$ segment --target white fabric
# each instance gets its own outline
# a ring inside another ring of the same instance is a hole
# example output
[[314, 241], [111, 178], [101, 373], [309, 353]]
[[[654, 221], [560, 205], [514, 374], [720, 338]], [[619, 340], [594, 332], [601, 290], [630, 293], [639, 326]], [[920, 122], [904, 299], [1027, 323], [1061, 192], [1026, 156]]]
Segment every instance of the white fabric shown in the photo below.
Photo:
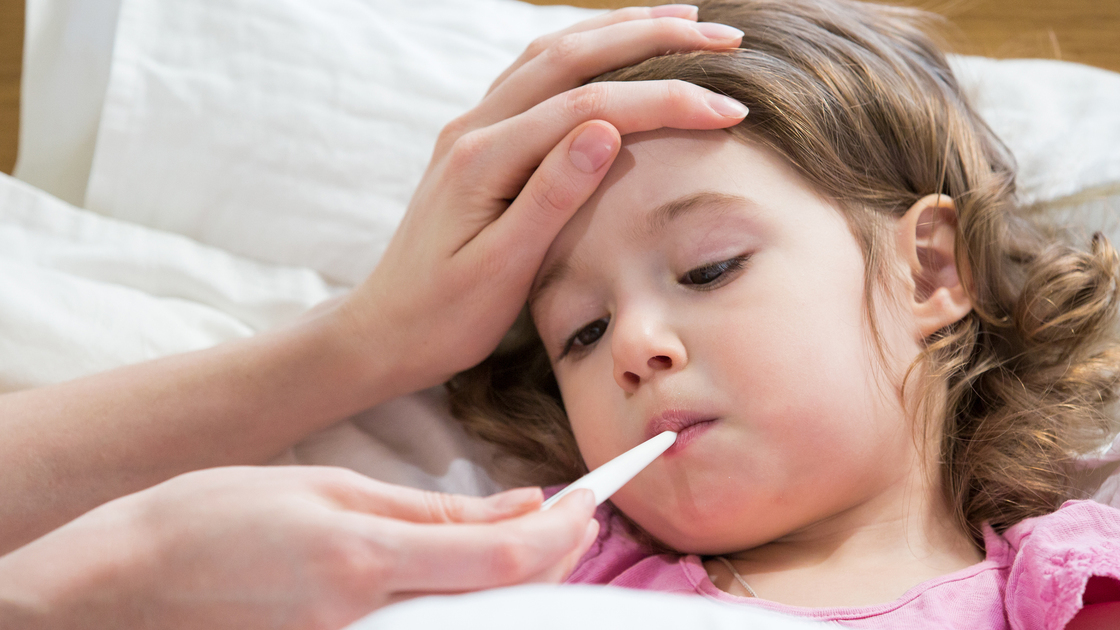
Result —
[[529, 628], [536, 630], [614, 630], [632, 628], [676, 630], [702, 628], [706, 630], [816, 630], [838, 626], [790, 617], [767, 611], [732, 605], [697, 597], [607, 587], [535, 585], [501, 589], [461, 596], [427, 597], [390, 606], [348, 626], [346, 630], [444, 630], [451, 627], [460, 630], [519, 630]]
[[25, 183], [0, 174], [0, 390], [4, 391], [56, 382], [120, 365], [199, 348], [248, 335], [293, 319], [310, 306], [336, 292], [311, 270], [262, 265], [194, 242], [186, 238], [77, 210]]
[[[204, 348], [289, 322], [315, 304], [340, 292], [311, 270], [258, 263], [175, 235], [78, 210], [23, 182], [0, 173], [0, 392], [46, 385], [169, 354]], [[442, 387], [387, 402], [308, 438], [275, 463], [313, 463], [343, 465], [381, 480], [427, 489], [476, 495], [488, 495], [500, 489], [487, 472], [491, 450], [469, 439], [449, 415]]]
[[494, 449], [470, 438], [449, 412], [446, 390], [442, 387], [435, 388], [389, 401], [310, 436], [295, 446], [273, 464], [312, 464], [342, 466], [383, 481], [429, 490], [477, 496], [490, 495], [503, 489], [494, 479]]
[[1120, 134], [1120, 74], [1084, 65], [1048, 60], [999, 60], [977, 57], [955, 58], [954, 70], [971, 102], [1001, 139], [1008, 145], [1018, 162], [1019, 190], [1022, 203], [1032, 205], [1081, 196], [1120, 194], [1120, 152], [1116, 149]]
[[120, 0], [26, 0], [23, 63], [21, 78], [19, 148], [14, 175], [72, 204], [81, 205], [84, 200], [104, 96], [106, 92], [115, 31]]
[[598, 12], [568, 7], [538, 7], [510, 0], [183, 0], [173, 2], [125, 0], [121, 7], [118, 36], [87, 197], [86, 206], [101, 213], [179, 233], [259, 260], [308, 266], [339, 282], [356, 283], [373, 268], [400, 218], [431, 154], [437, 133], [447, 122], [479, 101], [491, 81], [535, 37]]

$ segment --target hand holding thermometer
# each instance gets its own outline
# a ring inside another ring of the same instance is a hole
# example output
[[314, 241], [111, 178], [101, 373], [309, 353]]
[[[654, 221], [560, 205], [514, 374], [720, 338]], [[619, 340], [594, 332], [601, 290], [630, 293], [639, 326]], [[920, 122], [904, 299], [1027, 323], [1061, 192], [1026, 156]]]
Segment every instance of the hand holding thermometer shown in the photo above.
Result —
[[586, 488], [592, 490], [597, 505], [601, 504], [671, 446], [677, 438], [677, 432], [665, 431], [627, 451], [580, 478], [544, 502], [540, 509], [545, 511], [567, 494], [577, 489]]

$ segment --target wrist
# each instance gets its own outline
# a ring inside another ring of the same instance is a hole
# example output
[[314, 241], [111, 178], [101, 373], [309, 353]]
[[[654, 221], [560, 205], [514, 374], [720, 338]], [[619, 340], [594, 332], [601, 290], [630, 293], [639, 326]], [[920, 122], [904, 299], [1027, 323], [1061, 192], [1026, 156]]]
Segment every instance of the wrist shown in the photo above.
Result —
[[319, 318], [320, 334], [324, 336], [323, 345], [334, 349], [339, 359], [338, 382], [358, 397], [354, 413], [394, 398], [438, 384], [424, 372], [429, 366], [423, 364], [424, 350], [419, 347], [410, 347], [410, 329], [421, 326], [421, 322], [397, 323], [386, 309], [352, 294], [334, 309]]
[[139, 533], [127, 510], [118, 509], [108, 515], [102, 510], [96, 510], [0, 558], [0, 627], [26, 629], [75, 627], [92, 628], [141, 627], [133, 605], [144, 598], [138, 588], [149, 582], [145, 575], [146, 539]]

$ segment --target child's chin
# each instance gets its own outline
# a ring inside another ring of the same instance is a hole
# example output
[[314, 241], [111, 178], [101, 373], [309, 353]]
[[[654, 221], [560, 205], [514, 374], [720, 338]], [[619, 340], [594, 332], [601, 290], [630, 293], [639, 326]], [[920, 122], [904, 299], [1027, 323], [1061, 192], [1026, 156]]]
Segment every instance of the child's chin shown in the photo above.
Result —
[[742, 551], [765, 543], [765, 540], [750, 540], [742, 535], [747, 532], [738, 531], [731, 533], [713, 531], [703, 528], [692, 527], [687, 531], [662, 522], [646, 528], [631, 519], [626, 518], [632, 529], [632, 535], [641, 542], [658, 551], [705, 556], [723, 555]]

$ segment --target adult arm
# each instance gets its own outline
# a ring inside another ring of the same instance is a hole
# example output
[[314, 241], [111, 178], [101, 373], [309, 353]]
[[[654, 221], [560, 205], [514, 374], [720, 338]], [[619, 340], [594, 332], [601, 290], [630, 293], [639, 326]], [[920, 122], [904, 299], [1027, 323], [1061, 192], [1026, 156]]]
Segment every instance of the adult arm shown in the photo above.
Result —
[[618, 10], [536, 42], [496, 84], [480, 105], [448, 126], [440, 137], [433, 160], [384, 258], [369, 278], [336, 307], [283, 329], [209, 349], [126, 367], [66, 383], [0, 396], [0, 528], [0, 554], [30, 541], [102, 503], [198, 468], [263, 462], [310, 433], [392, 397], [436, 384], [483, 359], [496, 345], [519, 311], [540, 261], [556, 232], [596, 188], [618, 151], [621, 134], [666, 126], [702, 129], [729, 127], [744, 115], [728, 99], [681, 82], [599, 84], [579, 87], [589, 76], [669, 50], [729, 47], [739, 38], [694, 25], [694, 8], [678, 7]]

